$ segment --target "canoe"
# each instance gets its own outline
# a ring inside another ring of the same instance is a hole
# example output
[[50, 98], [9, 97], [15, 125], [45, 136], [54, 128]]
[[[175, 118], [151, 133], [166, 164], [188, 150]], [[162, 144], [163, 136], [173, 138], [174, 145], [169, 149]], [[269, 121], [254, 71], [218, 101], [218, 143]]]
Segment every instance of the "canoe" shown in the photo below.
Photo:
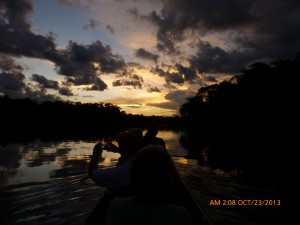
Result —
[[201, 207], [195, 198], [192, 194], [187, 186], [181, 177], [178, 171], [177, 171], [173, 188], [171, 203], [183, 206], [190, 212], [192, 219], [192, 224], [195, 225], [213, 225], [211, 221], [205, 212]]
[[[190, 212], [192, 220], [192, 225], [212, 225], [211, 221], [198, 203], [181, 177], [177, 171], [171, 191], [170, 196], [169, 203], [182, 206], [186, 208]], [[90, 214], [86, 222], [86, 225], [104, 225], [108, 206], [111, 200], [115, 197], [125, 197], [132, 196], [134, 193], [126, 192], [118, 193], [107, 190], [94, 209]]]

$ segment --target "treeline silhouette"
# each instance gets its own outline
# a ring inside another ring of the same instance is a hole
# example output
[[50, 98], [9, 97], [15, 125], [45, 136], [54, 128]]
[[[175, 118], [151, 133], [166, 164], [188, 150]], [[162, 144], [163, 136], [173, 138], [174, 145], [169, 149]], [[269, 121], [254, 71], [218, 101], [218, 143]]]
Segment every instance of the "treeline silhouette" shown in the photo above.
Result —
[[220, 83], [200, 88], [195, 96], [188, 98], [179, 110], [188, 133], [188, 140], [183, 138], [182, 142], [190, 149], [198, 149], [208, 147], [212, 162], [215, 166], [230, 169], [236, 168], [250, 174], [260, 175], [267, 179], [278, 180], [286, 182], [290, 174], [295, 174], [296, 156], [299, 149], [296, 136], [297, 130], [299, 96], [299, 85], [296, 81], [300, 73], [300, 53], [292, 60], [280, 60], [270, 63], [254, 63], [240, 74]]
[[88, 103], [56, 101], [54, 102], [44, 102], [38, 103], [30, 99], [12, 99], [7, 96], [2, 96], [0, 99], [2, 136], [1, 135], [2, 142], [12, 140], [21, 140], [33, 138], [54, 139], [63, 139], [67, 138], [76, 139], [93, 139], [103, 135], [112, 135], [121, 130], [131, 127], [147, 128], [148, 124], [157, 124], [160, 129], [173, 129], [178, 128], [180, 119], [179, 117], [148, 116], [128, 114], [121, 110], [121, 108], [110, 103]]

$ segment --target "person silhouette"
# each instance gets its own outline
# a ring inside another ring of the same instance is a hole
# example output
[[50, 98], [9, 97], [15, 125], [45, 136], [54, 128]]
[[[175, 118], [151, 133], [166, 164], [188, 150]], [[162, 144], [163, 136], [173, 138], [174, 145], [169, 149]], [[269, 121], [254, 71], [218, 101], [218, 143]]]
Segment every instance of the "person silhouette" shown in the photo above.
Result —
[[134, 134], [134, 135], [139, 139], [137, 140], [141, 142], [143, 138], [143, 133], [141, 129], [139, 128], [132, 128], [127, 131], [130, 132]]
[[153, 125], [148, 126], [147, 132], [145, 134], [142, 141], [142, 146], [144, 147], [148, 145], [155, 145], [157, 144], [161, 146], [165, 149], [166, 149], [166, 145], [164, 140], [161, 138], [157, 137], [158, 131], [158, 129], [156, 125], [152, 124]]
[[191, 225], [191, 217], [187, 209], [181, 206], [168, 203], [168, 195], [175, 173], [175, 167], [171, 158], [167, 151], [162, 146], [156, 145], [147, 145], [138, 152], [131, 165], [129, 170], [134, 190], [134, 196], [125, 198], [117, 197], [112, 200], [109, 206], [106, 218], [105, 225], [121, 225], [125, 224], [138, 225], [168, 224], [177, 225]]
[[108, 188], [104, 195], [99, 201], [97, 205], [94, 209], [90, 214], [87, 220], [86, 225], [98, 224], [99, 225], [104, 224], [105, 217], [108, 205], [113, 198], [117, 196], [129, 196], [133, 194], [132, 186], [129, 173], [129, 169], [135, 155], [140, 149], [141, 145], [141, 140], [132, 132], [127, 131], [119, 134], [116, 139], [118, 147], [111, 143], [107, 143], [112, 151], [120, 153], [120, 157], [116, 166], [109, 168], [98, 168], [98, 163], [102, 153], [103, 147], [101, 143], [99, 143], [94, 146], [93, 153], [89, 166], [89, 176], [97, 185]]
[[124, 189], [124, 190], [130, 188], [130, 180], [128, 170], [134, 155], [140, 148], [140, 143], [137, 138], [133, 133], [128, 132], [124, 132], [119, 134], [116, 140], [118, 144], [117, 152], [121, 155], [119, 159], [116, 167], [106, 168], [97, 169], [98, 161], [99, 157], [102, 152], [99, 145], [95, 145], [93, 152], [92, 160], [96, 160], [92, 163], [90, 163], [89, 173], [90, 177], [97, 185], [106, 187], [113, 191]]

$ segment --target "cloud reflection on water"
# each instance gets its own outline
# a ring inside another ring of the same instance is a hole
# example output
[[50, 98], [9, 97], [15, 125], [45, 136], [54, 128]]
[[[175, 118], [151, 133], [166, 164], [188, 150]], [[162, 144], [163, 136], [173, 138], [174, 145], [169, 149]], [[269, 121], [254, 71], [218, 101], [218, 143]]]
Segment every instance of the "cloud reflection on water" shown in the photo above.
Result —
[[[0, 187], [8, 185], [20, 184], [30, 182], [35, 182], [46, 181], [57, 178], [82, 174], [86, 174], [91, 153], [96, 141], [89, 142], [80, 140], [64, 141], [46, 141], [36, 140], [30, 143], [18, 143], [8, 144], [0, 147], [0, 174], [1, 176]], [[165, 140], [167, 148], [171, 155], [176, 156], [186, 156], [187, 150], [181, 146], [179, 140], [182, 133], [173, 131], [159, 131], [157, 136], [162, 138]], [[104, 150], [102, 154], [102, 158], [99, 163], [99, 167], [110, 167], [115, 165], [120, 155], [115, 153]], [[187, 159], [181, 158], [181, 160], [176, 163], [186, 164]]]

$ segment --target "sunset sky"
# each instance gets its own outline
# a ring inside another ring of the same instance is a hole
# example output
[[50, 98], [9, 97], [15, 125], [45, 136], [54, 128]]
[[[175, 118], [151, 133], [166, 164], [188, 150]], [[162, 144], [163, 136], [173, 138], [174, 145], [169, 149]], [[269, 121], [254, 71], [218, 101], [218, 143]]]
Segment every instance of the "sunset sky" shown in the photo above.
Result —
[[57, 99], [84, 102], [108, 102], [118, 105], [127, 113], [150, 115], [176, 115], [181, 104], [185, 102], [186, 98], [193, 95], [200, 87], [216, 83], [229, 78], [256, 61], [270, 61], [280, 58], [294, 58], [300, 50], [300, 0], [126, 0], [0, 0], [0, 94], [16, 98], [28, 97], [40, 101]]

